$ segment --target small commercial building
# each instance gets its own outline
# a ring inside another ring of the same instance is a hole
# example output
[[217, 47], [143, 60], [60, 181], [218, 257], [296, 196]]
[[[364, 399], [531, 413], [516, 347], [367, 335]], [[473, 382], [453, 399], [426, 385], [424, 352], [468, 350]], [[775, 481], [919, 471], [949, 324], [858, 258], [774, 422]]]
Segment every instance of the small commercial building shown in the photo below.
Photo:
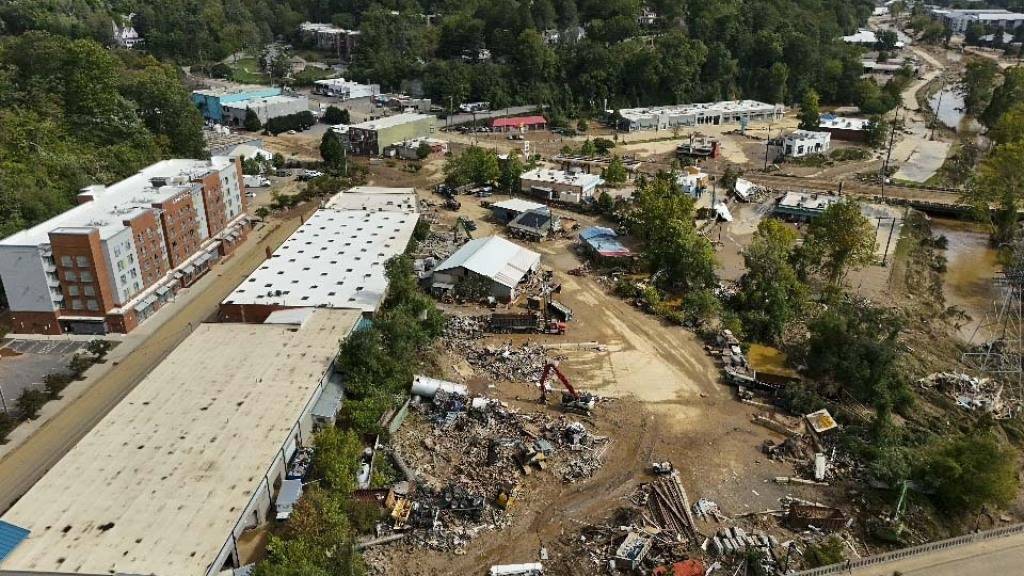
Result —
[[485, 279], [489, 285], [489, 295], [501, 301], [511, 301], [517, 297], [519, 285], [531, 277], [540, 267], [540, 255], [499, 236], [490, 236], [469, 241], [451, 256], [434, 269], [432, 277], [432, 288], [436, 293], [454, 289], [459, 282], [468, 277], [475, 276]]
[[618, 235], [612, 228], [593, 226], [581, 230], [579, 234], [580, 241], [586, 252], [593, 257], [610, 259], [627, 258], [632, 256], [632, 252], [619, 241]]
[[372, 97], [380, 94], [380, 86], [377, 84], [364, 84], [339, 78], [314, 81], [312, 92], [318, 95], [333, 97], [343, 100]]
[[575, 204], [593, 201], [597, 187], [604, 183], [603, 179], [597, 175], [543, 168], [538, 168], [522, 173], [520, 180], [521, 192], [547, 200]]
[[220, 319], [229, 322], [262, 322], [272, 314], [284, 310], [311, 307], [357, 310], [371, 317], [386, 296], [388, 284], [384, 267], [387, 260], [404, 252], [408, 245], [419, 218], [414, 194], [407, 188], [389, 189], [374, 187], [359, 187], [334, 196], [310, 217], [260, 266], [243, 281], [220, 305]]
[[617, 129], [624, 131], [649, 130], [664, 130], [679, 127], [709, 125], [744, 124], [754, 122], [765, 122], [781, 120], [786, 108], [780, 104], [770, 104], [749, 100], [740, 100], [657, 107], [623, 109], [617, 110]]
[[176, 576], [213, 576], [255, 561], [238, 542], [250, 539], [254, 529], [273, 521], [272, 503], [286, 480], [288, 464], [301, 447], [311, 445], [314, 427], [312, 412], [332, 374], [340, 343], [356, 328], [361, 316], [357, 310], [310, 309], [262, 324], [200, 324], [3, 516], [4, 521], [30, 532], [0, 563], [0, 571], [47, 574], [146, 574]]
[[262, 124], [266, 124], [271, 119], [310, 111], [309, 101], [308, 97], [301, 95], [295, 96], [278, 95], [266, 97], [260, 97], [222, 104], [222, 124], [238, 127], [243, 127], [248, 110], [252, 110], [257, 116]]
[[788, 157], [798, 158], [818, 154], [825, 154], [829, 152], [831, 135], [829, 132], [822, 132], [802, 130], [798, 130], [786, 135], [783, 140], [783, 152]]
[[708, 174], [703, 172], [700, 168], [693, 166], [688, 166], [683, 168], [682, 173], [676, 177], [676, 183], [684, 193], [696, 199], [700, 198], [709, 186], [710, 179]]
[[787, 220], [800, 221], [808, 221], [817, 217], [831, 205], [843, 200], [840, 196], [826, 194], [791, 192], [786, 193], [775, 206], [773, 214]]
[[549, 237], [559, 231], [561, 225], [559, 217], [552, 212], [550, 208], [545, 206], [529, 210], [520, 214], [507, 224], [510, 236], [532, 241], [539, 241]]
[[490, 209], [495, 219], [502, 223], [507, 224], [523, 213], [533, 210], [547, 207], [543, 204], [518, 198], [511, 199], [494, 203], [490, 205]]
[[348, 143], [352, 152], [359, 155], [378, 156], [382, 155], [386, 149], [398, 143], [419, 138], [427, 138], [433, 133], [435, 117], [430, 115], [417, 113], [403, 113], [396, 115], [372, 120], [350, 126], [347, 133]]
[[521, 131], [534, 130], [544, 130], [547, 126], [547, 121], [544, 116], [536, 115], [531, 116], [496, 118], [492, 120], [492, 131], [499, 132]]
[[221, 124], [225, 123], [224, 118], [224, 105], [238, 105], [247, 100], [262, 98], [268, 98], [281, 95], [281, 89], [276, 87], [254, 86], [236, 86], [229, 88], [223, 88], [196, 90], [192, 92], [191, 99], [198, 108], [204, 119]]
[[863, 142], [867, 140], [872, 126], [871, 120], [862, 118], [846, 117], [837, 116], [832, 114], [822, 114], [819, 120], [819, 130], [829, 133], [834, 139], [848, 141]]
[[[856, 33], [841, 37], [842, 41], [849, 44], [853, 44], [869, 48], [875, 47], [879, 42], [877, 34], [873, 31], [869, 29], [859, 29]], [[898, 41], [894, 44], [896, 48], [902, 48], [906, 45], [902, 41]]]

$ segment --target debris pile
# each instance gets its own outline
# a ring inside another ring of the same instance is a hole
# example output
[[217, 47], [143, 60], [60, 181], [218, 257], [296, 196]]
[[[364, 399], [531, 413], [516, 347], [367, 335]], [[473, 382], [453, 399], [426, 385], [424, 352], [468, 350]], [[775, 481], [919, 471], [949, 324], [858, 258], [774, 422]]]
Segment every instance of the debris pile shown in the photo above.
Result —
[[386, 504], [392, 521], [380, 527], [378, 537], [400, 532], [408, 532], [405, 540], [413, 545], [461, 553], [469, 541], [481, 531], [501, 529], [510, 521], [509, 513], [525, 489], [520, 485], [525, 477], [548, 470], [563, 482], [573, 482], [592, 476], [602, 464], [602, 457], [609, 444], [608, 438], [596, 435], [583, 424], [563, 416], [555, 417], [539, 413], [521, 413], [495, 400], [481, 397], [473, 398], [438, 388], [432, 400], [419, 402], [412, 407], [426, 422], [408, 423], [393, 440], [395, 450], [415, 473], [418, 485], [409, 494], [389, 498]]
[[942, 372], [930, 374], [917, 382], [924, 388], [935, 389], [951, 398], [961, 407], [968, 410], [979, 410], [990, 413], [997, 419], [1003, 419], [1010, 418], [1020, 410], [1019, 402], [1009, 401], [1002, 398], [1003, 384], [988, 378], [977, 378], [964, 373], [954, 372]]
[[433, 232], [432, 230], [424, 240], [419, 243], [415, 255], [419, 257], [432, 257], [440, 261], [446, 259], [460, 247], [461, 243], [456, 239], [456, 235], [449, 232], [443, 233]]
[[559, 360], [563, 358], [549, 356], [544, 346], [527, 343], [517, 346], [507, 343], [496, 346], [487, 346], [477, 341], [485, 336], [489, 318], [485, 316], [449, 316], [444, 331], [444, 341], [446, 348], [464, 357], [469, 364], [490, 374], [497, 381], [523, 381], [535, 383], [539, 381], [545, 364], [552, 360]]

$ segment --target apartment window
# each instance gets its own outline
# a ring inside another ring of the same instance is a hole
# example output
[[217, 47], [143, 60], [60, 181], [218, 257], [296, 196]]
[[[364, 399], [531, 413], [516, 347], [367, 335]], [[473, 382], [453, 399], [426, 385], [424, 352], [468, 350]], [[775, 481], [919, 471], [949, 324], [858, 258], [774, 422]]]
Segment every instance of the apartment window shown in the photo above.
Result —
[[79, 294], [79, 287], [76, 285], [70, 285], [66, 288], [68, 288], [68, 294], [71, 296], [78, 296]]
[[125, 265], [123, 260], [119, 260], [117, 263], [117, 267], [118, 271], [123, 271]]
[[90, 261], [88, 257], [84, 256], [76, 256], [76, 263], [79, 268], [84, 268], [89, 267]]
[[127, 282], [127, 277], [123, 274], [121, 275], [120, 276], [120, 280], [122, 284], [126, 284]]
[[92, 284], [88, 284], [83, 286], [84, 294], [87, 296], [95, 296], [95, 288]]
[[76, 281], [78, 278], [77, 273], [72, 270], [68, 269], [70, 270], [65, 270], [64, 275], [65, 280], [68, 281]]
[[73, 265], [72, 258], [66, 255], [61, 257], [61, 262], [62, 266], [66, 267], [70, 267]]
[[81, 280], [84, 282], [93, 282], [94, 280], [93, 276], [91, 271], [82, 271], [81, 274]]
[[71, 302], [71, 306], [72, 310], [82, 310], [83, 308], [82, 301], [78, 299], [73, 299]]
[[94, 299], [89, 299], [87, 302], [87, 306], [88, 310], [93, 311], [98, 311], [99, 307], [98, 306], [98, 302]]

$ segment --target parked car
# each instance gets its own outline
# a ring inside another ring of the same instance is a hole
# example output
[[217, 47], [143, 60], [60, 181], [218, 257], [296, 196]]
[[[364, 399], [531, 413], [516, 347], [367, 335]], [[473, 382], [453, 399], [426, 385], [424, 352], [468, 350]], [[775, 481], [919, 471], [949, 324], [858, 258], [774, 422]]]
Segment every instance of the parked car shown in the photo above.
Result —
[[290, 170], [286, 169], [279, 169], [275, 171], [275, 176], [283, 178], [286, 177], [290, 177], [292, 174]]
[[269, 179], [264, 176], [258, 175], [245, 175], [243, 179], [245, 187], [250, 188], [255, 188], [270, 187], [271, 183]]
[[320, 171], [305, 169], [299, 176], [299, 181], [306, 181], [314, 179], [324, 175]]

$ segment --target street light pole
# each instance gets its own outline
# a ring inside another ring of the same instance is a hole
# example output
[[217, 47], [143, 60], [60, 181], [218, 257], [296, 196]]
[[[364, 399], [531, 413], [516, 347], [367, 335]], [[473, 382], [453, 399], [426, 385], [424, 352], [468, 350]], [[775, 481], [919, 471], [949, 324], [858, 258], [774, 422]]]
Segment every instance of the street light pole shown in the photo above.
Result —
[[887, 152], [885, 161], [883, 165], [881, 177], [881, 195], [884, 196], [884, 190], [889, 164], [894, 143], [895, 133], [898, 122], [898, 117], [901, 105], [898, 105], [894, 117], [889, 146]]
[[767, 172], [768, 168], [769, 158], [769, 150], [770, 146], [771, 130], [772, 125], [770, 121], [768, 129], [766, 140], [766, 146], [764, 167], [764, 171]]

